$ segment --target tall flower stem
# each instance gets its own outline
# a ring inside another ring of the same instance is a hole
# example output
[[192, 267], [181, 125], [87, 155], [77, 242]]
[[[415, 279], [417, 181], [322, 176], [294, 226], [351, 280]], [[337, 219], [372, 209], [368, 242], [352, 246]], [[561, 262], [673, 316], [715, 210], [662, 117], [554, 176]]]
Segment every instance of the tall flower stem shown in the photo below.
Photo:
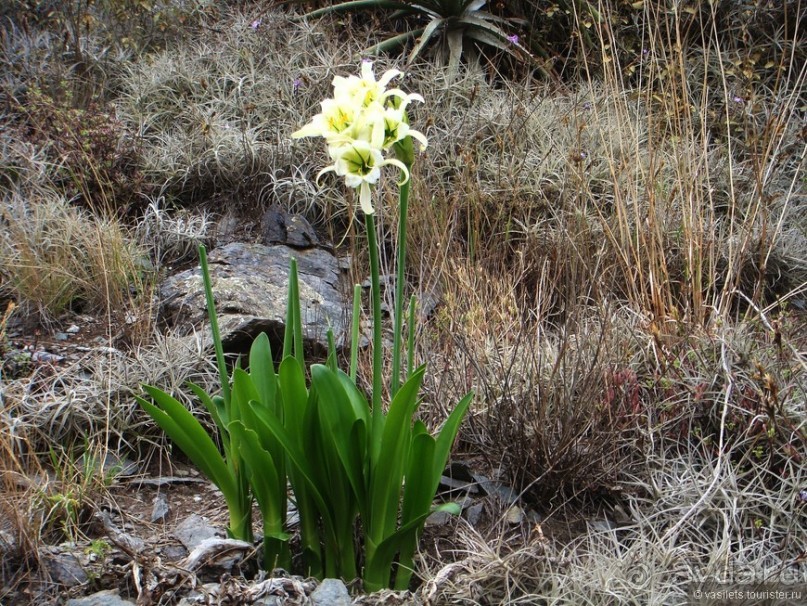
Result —
[[[395, 396], [401, 383], [401, 349], [403, 314], [403, 293], [405, 278], [406, 248], [408, 205], [411, 179], [400, 185], [399, 196], [399, 212], [397, 254], [397, 266], [395, 287], [392, 368], [390, 392], [391, 397]], [[412, 169], [410, 164], [407, 168]]]
[[371, 279], [372, 316], [373, 334], [373, 371], [372, 408], [373, 422], [374, 428], [380, 420], [382, 413], [382, 365], [383, 361], [382, 338], [382, 323], [379, 268], [379, 256], [375, 220], [375, 213], [365, 215], [365, 221], [367, 233]]

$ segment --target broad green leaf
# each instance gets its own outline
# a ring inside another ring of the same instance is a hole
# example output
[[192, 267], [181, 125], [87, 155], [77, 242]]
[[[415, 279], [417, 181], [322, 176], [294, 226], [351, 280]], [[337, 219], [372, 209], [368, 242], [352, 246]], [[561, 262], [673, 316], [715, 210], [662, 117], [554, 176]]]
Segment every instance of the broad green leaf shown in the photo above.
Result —
[[[409, 446], [412, 418], [418, 403], [418, 393], [426, 368], [420, 367], [400, 389], [391, 403], [378, 449], [374, 454], [377, 458], [373, 462], [370, 485], [370, 506], [371, 510], [370, 533], [374, 542], [379, 543], [396, 524], [403, 472]], [[378, 439], [373, 435], [373, 441]]]
[[144, 399], [136, 396], [136, 399], [143, 408], [204, 474], [221, 490], [229, 505], [237, 496], [236, 483], [218, 449], [210, 437], [195, 417], [179, 401], [158, 389], [144, 384], [143, 388], [160, 407], [155, 406]]
[[206, 408], [214, 421], [220, 432], [226, 432], [226, 423], [222, 415], [225, 411], [223, 409], [223, 399], [219, 398], [219, 402], [215, 402], [213, 396], [209, 395], [202, 387], [192, 382], [188, 382], [188, 387]]
[[431, 435], [424, 431], [418, 433], [414, 436], [405, 478], [405, 486], [401, 517], [403, 524], [430, 508], [436, 492], [433, 488], [433, 465], [436, 441]]
[[403, 546], [416, 540], [416, 531], [425, 521], [431, 513], [442, 511], [455, 515], [461, 514], [461, 509], [456, 503], [448, 503], [436, 507], [406, 523], [389, 535], [374, 548], [372, 557], [365, 564], [364, 577], [366, 590], [373, 591], [388, 587], [394, 558], [401, 550]]
[[291, 435], [295, 436], [298, 441], [304, 439], [303, 426], [309, 395], [302, 369], [297, 361], [292, 357], [286, 357], [282, 362], [279, 369], [278, 380], [282, 396], [283, 403], [284, 423]]
[[[345, 390], [345, 384], [334, 371], [322, 365], [313, 365], [311, 369], [312, 377], [312, 389], [316, 389], [318, 395], [320, 416], [322, 420], [323, 439], [331, 441], [356, 499], [363, 504], [367, 501], [363, 473], [363, 461], [357, 466], [356, 456], [357, 452], [355, 445], [351, 443], [354, 424], [357, 420], [356, 413], [349, 397]], [[351, 381], [346, 377], [346, 385], [352, 385]], [[360, 417], [358, 421], [365, 421]]]
[[[314, 479], [316, 475], [311, 467], [311, 463], [304, 452], [290, 436], [288, 431], [284, 428], [276, 418], [252, 402], [250, 405], [259, 423], [264, 425], [265, 431], [269, 431], [282, 446], [289, 460], [304, 481], [322, 516], [327, 532], [334, 534], [334, 525], [332, 512], [321, 492], [318, 484]], [[330, 538], [335, 541], [335, 534]]]
[[412, 63], [417, 57], [436, 32], [438, 28], [444, 25], [445, 23], [444, 19], [440, 18], [435, 18], [428, 23], [415, 46], [411, 52], [408, 59], [408, 63]]
[[457, 405], [449, 416], [439, 433], [437, 438], [432, 470], [432, 475], [433, 493], [437, 490], [440, 477], [448, 460], [452, 446], [458, 432], [461, 423], [466, 413], [473, 398], [473, 392], [469, 392]]
[[335, 373], [340, 381], [346, 395], [353, 410], [353, 414], [355, 418], [364, 420], [365, 424], [369, 425], [371, 417], [371, 411], [369, 403], [366, 398], [351, 379], [351, 378], [339, 369]]
[[239, 421], [235, 421], [230, 425], [230, 430], [239, 437], [241, 454], [249, 469], [252, 487], [262, 513], [265, 536], [286, 540], [288, 536], [283, 530], [286, 497], [285, 487], [282, 487], [275, 469], [275, 464], [270, 454], [261, 447], [256, 431], [247, 428]]
[[268, 406], [279, 417], [279, 411], [276, 403], [277, 381], [269, 338], [266, 333], [262, 333], [254, 340], [250, 349], [249, 362], [249, 373], [260, 396], [260, 401], [264, 406]]
[[257, 433], [245, 427], [239, 420], [231, 424], [230, 431], [235, 435], [240, 446], [240, 453], [248, 468], [252, 490], [258, 503], [262, 518], [262, 528], [264, 540], [264, 569], [270, 570], [279, 567], [289, 569], [292, 563], [288, 542], [290, 535], [285, 532], [287, 495], [284, 475], [278, 475], [272, 455], [261, 447]]
[[253, 401], [260, 401], [261, 397], [252, 379], [248, 373], [240, 368], [236, 368], [233, 373], [233, 381], [231, 411], [231, 418], [230, 422], [241, 420], [241, 409], [245, 407], [248, 402]]

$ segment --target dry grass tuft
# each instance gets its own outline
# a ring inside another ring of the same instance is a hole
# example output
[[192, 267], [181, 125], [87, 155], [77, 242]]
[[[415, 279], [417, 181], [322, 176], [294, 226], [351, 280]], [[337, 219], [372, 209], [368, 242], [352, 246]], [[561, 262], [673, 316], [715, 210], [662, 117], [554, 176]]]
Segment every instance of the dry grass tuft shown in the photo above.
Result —
[[141, 440], [151, 440], [154, 436], [149, 423], [132, 397], [141, 383], [159, 385], [171, 393], [179, 393], [188, 381], [211, 386], [217, 376], [204, 348], [211, 344], [199, 335], [176, 337], [169, 335], [154, 335], [151, 344], [138, 346], [126, 353], [110, 347], [100, 346], [91, 350], [68, 367], [56, 368], [49, 365], [37, 365], [29, 376], [8, 382], [4, 392], [5, 407], [2, 414], [11, 428], [8, 438], [21, 449], [19, 455], [83, 438], [91, 444], [99, 442], [111, 446], [126, 446], [133, 451], [139, 451]]
[[[3, 199], [2, 216], [5, 228], [0, 236], [0, 258], [6, 294], [15, 298], [19, 305], [47, 320], [54, 319], [64, 310], [81, 308], [115, 314], [127, 308], [132, 299], [130, 288], [141, 292], [146, 283], [140, 268], [140, 253], [132, 243], [126, 229], [117, 220], [92, 215], [71, 205], [68, 201], [53, 192], [14, 190]], [[26, 193], [38, 194], [39, 198], [31, 200]]]

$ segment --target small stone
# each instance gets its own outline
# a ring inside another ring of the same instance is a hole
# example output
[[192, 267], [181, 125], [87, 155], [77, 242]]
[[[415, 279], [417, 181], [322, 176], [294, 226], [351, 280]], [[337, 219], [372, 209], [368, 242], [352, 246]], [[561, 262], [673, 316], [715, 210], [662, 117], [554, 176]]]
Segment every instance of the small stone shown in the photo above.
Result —
[[477, 503], [467, 508], [463, 513], [463, 515], [469, 524], [474, 527], [477, 526], [481, 519], [484, 512], [484, 503]]
[[278, 207], [274, 206], [266, 210], [261, 220], [262, 241], [263, 245], [283, 244], [294, 248], [308, 248], [319, 245], [319, 240], [314, 229], [303, 216], [290, 213]]
[[310, 603], [314, 606], [351, 606], [351, 599], [349, 593], [344, 583], [338, 579], [324, 579], [322, 582], [310, 596]]
[[513, 489], [498, 482], [493, 481], [479, 474], [473, 474], [474, 479], [480, 488], [483, 494], [494, 495], [506, 504], [513, 505], [519, 498], [519, 494]]
[[444, 526], [450, 523], [451, 519], [454, 517], [449, 512], [443, 511], [436, 511], [429, 515], [425, 522], [425, 526]]
[[57, 364], [64, 360], [64, 356], [57, 355], [46, 351], [41, 350], [33, 353], [31, 357], [32, 362], [43, 364]]
[[77, 325], [73, 324], [65, 330], [65, 332], [70, 334], [74, 334], [79, 333], [80, 329]]
[[65, 587], [73, 587], [86, 582], [89, 579], [86, 573], [75, 556], [69, 553], [59, 553], [54, 555], [48, 554], [44, 556], [43, 561], [45, 567], [49, 573], [52, 580], [56, 583]]
[[65, 332], [56, 332], [54, 335], [55, 340], [60, 341], [65, 341], [69, 339], [70, 335]]
[[181, 545], [170, 544], [162, 547], [160, 553], [163, 560], [169, 562], [176, 562], [184, 558], [188, 555], [188, 550]]
[[119, 596], [118, 590], [112, 590], [101, 591], [86, 597], [69, 599], [64, 606], [132, 606], [136, 603], [130, 600], [124, 599]]
[[513, 525], [517, 525], [521, 524], [524, 518], [524, 514], [522, 509], [516, 505], [512, 505], [507, 511], [505, 515], [505, 521], [509, 524]]
[[153, 498], [153, 507], [151, 515], [151, 522], [154, 523], [164, 521], [170, 509], [165, 493], [160, 492]]
[[174, 536], [190, 551], [201, 544], [205, 540], [219, 536], [219, 531], [214, 527], [204, 518], [196, 514], [192, 514], [177, 527], [174, 532]]

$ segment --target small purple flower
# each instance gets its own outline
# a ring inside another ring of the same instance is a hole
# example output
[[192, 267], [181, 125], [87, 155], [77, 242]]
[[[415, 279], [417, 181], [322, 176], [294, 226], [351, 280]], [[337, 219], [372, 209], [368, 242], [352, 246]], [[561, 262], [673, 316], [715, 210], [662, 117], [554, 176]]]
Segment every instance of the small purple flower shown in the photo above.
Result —
[[518, 44], [520, 39], [518, 35], [515, 34], [511, 36], [507, 36], [507, 40], [513, 44]]
[[588, 101], [586, 101], [585, 103], [584, 101], [583, 108], [584, 110], [588, 111], [592, 109], [592, 103]]
[[293, 93], [295, 93], [295, 95], [302, 84], [302, 80], [299, 78], [295, 78], [293, 82]]
[[741, 97], [736, 95], [733, 97], [733, 101], [736, 103], [740, 104], [744, 103], [744, 99]]
[[262, 20], [259, 18], [253, 21], [250, 25], [250, 27], [254, 30], [256, 30], [261, 26]]
[[799, 498], [801, 501], [802, 502], [807, 502], [807, 490], [801, 490], [799, 493]]

